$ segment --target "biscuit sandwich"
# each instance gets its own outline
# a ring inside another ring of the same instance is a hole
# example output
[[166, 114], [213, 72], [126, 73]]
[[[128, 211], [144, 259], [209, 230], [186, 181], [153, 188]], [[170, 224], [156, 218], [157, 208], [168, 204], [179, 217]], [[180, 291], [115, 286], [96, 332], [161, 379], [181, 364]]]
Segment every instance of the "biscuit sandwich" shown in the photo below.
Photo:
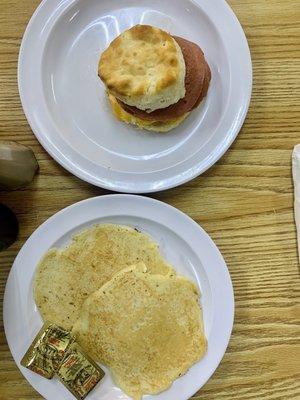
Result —
[[134, 125], [139, 128], [159, 132], [166, 132], [178, 126], [202, 100], [206, 96], [211, 78], [211, 73], [202, 51], [198, 45], [180, 37], [172, 36], [163, 30], [147, 25], [136, 25], [118, 36], [101, 55], [99, 63], [98, 74], [105, 85], [110, 103], [114, 114], [121, 121]]

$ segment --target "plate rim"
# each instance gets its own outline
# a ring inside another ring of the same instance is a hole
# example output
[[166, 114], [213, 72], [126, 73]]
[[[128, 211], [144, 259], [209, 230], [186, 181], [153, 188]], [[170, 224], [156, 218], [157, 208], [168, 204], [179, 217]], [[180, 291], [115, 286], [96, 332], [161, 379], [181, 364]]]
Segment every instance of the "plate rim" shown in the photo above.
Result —
[[[9, 294], [9, 287], [11, 284], [11, 280], [16, 272], [17, 265], [20, 259], [36, 239], [49, 225], [57, 224], [63, 215], [75, 211], [77, 207], [87, 207], [90, 203], [94, 202], [101, 207], [101, 202], [107, 202], [110, 206], [114, 200], [118, 205], [118, 201], [130, 201], [141, 202], [143, 208], [148, 202], [149, 206], [154, 205], [157, 209], [162, 208], [162, 211], [168, 212], [189, 224], [192, 230], [196, 229], [201, 232], [202, 236], [201, 240], [205, 239], [205, 243], [213, 249], [220, 262], [218, 268], [224, 268], [224, 273], [227, 279], [223, 285], [227, 295], [227, 302], [230, 308], [226, 313], [227, 314], [225, 324], [227, 330], [221, 337], [223, 345], [216, 353], [213, 364], [205, 378], [200, 384], [189, 385], [187, 395], [184, 399], [188, 399], [195, 393], [202, 388], [204, 384], [208, 381], [218, 367], [226, 352], [230, 339], [233, 327], [234, 317], [234, 293], [231, 278], [225, 261], [217, 246], [207, 233], [199, 224], [186, 214], [174, 207], [168, 204], [155, 199], [142, 196], [123, 194], [112, 194], [89, 198], [73, 204], [57, 212], [40, 225], [30, 236], [23, 245], [18, 254], [14, 262], [8, 277], [4, 293], [3, 316], [5, 334], [9, 348], [17, 366], [25, 378], [32, 387], [40, 393], [35, 382], [33, 384], [28, 374], [28, 370], [21, 368], [17, 359], [17, 350], [13, 349], [14, 346], [8, 332], [11, 322], [14, 317], [8, 313], [9, 306], [8, 302]], [[113, 212], [110, 216], [116, 215]], [[109, 216], [107, 214], [101, 217]], [[216, 335], [213, 335], [214, 340]], [[166, 391], [161, 393], [168, 393]]]
[[[47, 6], [54, 13], [62, 4], [71, 5], [74, 0], [66, 0], [62, 2], [59, 0], [43, 0], [33, 14], [26, 28], [22, 41], [19, 53], [18, 62], [18, 86], [22, 107], [27, 120], [35, 136], [46, 152], [59, 164], [73, 175], [89, 183], [102, 188], [116, 192], [129, 193], [151, 193], [169, 189], [182, 185], [197, 177], [202, 174], [215, 164], [226, 152], [230, 147], [239, 133], [246, 118], [250, 104], [252, 91], [253, 75], [252, 63], [250, 51], [246, 36], [240, 23], [234, 12], [225, 0], [210, 0], [210, 2], [226, 11], [230, 17], [235, 29], [234, 30], [238, 35], [238, 40], [244, 51], [243, 58], [245, 59], [244, 64], [247, 65], [247, 72], [243, 78], [247, 84], [247, 91], [245, 90], [245, 100], [242, 105], [242, 110], [237, 122], [231, 130], [231, 134], [224, 138], [205, 159], [195, 162], [191, 168], [187, 168], [182, 171], [174, 171], [174, 174], [170, 177], [159, 179], [159, 185], [156, 181], [148, 182], [143, 186], [140, 184], [136, 185], [128, 178], [131, 174], [124, 175], [118, 180], [109, 178], [110, 171], [108, 169], [106, 176], [102, 174], [91, 173], [87, 168], [81, 166], [81, 161], [75, 162], [63, 155], [63, 151], [48, 139], [34, 120], [25, 87], [26, 83], [26, 70], [25, 61], [26, 55], [25, 48], [31, 37], [31, 33], [40, 15]], [[203, 0], [189, 0], [198, 7]], [[237, 115], [237, 111], [234, 111], [234, 115]]]

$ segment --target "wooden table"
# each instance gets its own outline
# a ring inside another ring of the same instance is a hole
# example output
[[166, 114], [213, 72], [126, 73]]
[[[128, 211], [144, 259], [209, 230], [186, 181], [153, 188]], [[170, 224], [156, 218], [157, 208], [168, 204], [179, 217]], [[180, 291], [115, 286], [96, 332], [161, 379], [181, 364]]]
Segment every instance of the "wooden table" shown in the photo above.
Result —
[[[204, 175], [181, 187], [151, 196], [181, 209], [204, 227], [222, 251], [231, 273], [235, 292], [236, 309], [234, 330], [228, 350], [216, 373], [194, 398], [200, 400], [239, 400], [300, 399], [300, 341], [299, 266], [297, 257], [295, 227], [293, 217], [293, 189], [291, 177], [291, 152], [294, 145], [300, 142], [300, 0], [231, 0], [230, 3], [242, 23], [249, 41], [253, 59], [254, 75], [253, 95], [248, 117], [238, 138], [223, 158]], [[19, 99], [16, 72], [19, 47], [26, 24], [39, 2], [35, 0], [0, 0], [0, 139], [17, 141], [31, 147], [37, 156], [40, 166], [39, 175], [29, 187], [15, 192], [0, 192], [0, 200], [13, 209], [19, 218], [21, 230], [18, 242], [0, 255], [1, 304], [3, 299], [5, 283], [14, 258], [26, 239], [44, 221], [59, 210], [77, 201], [107, 192], [87, 184], [71, 175], [52, 160], [37, 142], [24, 116]], [[12, 358], [7, 345], [1, 319], [0, 334], [0, 400], [42, 399], [22, 377]]]

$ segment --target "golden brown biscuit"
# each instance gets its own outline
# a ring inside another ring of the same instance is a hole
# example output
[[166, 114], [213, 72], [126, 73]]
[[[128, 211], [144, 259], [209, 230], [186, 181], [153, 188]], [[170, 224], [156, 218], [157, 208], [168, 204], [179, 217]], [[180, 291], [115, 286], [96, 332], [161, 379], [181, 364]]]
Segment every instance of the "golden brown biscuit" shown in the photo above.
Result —
[[176, 103], [166, 108], [161, 109], [148, 113], [135, 107], [129, 106], [123, 103], [120, 104], [123, 109], [128, 113], [133, 115], [137, 118], [154, 121], [166, 121], [172, 119], [177, 119], [189, 112], [193, 109], [197, 107], [206, 95], [211, 77], [210, 68], [205, 60], [203, 52], [198, 45], [185, 39], [175, 36], [174, 37], [181, 49], [184, 57], [186, 68], [185, 82], [186, 92], [185, 97]]
[[99, 76], [105, 84], [109, 92], [126, 104], [131, 105], [150, 112], [154, 110], [164, 108], [177, 102], [185, 96], [185, 64], [182, 52], [176, 41], [166, 32], [160, 29], [146, 25], [137, 25], [118, 36], [102, 54], [100, 59], [98, 72]]

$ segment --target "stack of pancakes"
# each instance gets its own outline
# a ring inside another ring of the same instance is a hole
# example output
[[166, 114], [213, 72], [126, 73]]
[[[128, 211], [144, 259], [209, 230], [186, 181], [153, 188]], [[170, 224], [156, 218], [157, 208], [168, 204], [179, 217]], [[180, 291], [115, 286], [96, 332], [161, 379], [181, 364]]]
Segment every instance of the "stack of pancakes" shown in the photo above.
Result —
[[206, 96], [211, 78], [210, 69], [199, 46], [185, 39], [176, 36], [172, 36], [160, 29], [147, 25], [137, 25], [118, 36], [102, 54], [99, 63], [98, 75], [106, 86], [109, 99], [115, 116], [122, 121], [132, 124], [140, 128], [160, 132], [165, 132], [177, 127], [202, 100]]
[[158, 245], [150, 236], [131, 227], [112, 224], [101, 224], [92, 226], [76, 234], [66, 248], [53, 248], [47, 251], [36, 270], [34, 281], [34, 297], [42, 318], [72, 331], [80, 345], [96, 360], [109, 367], [116, 384], [135, 400], [141, 400], [143, 394], [156, 394], [168, 388], [174, 380], [183, 374], [206, 353], [207, 346], [202, 319], [202, 310], [198, 302], [200, 293], [195, 284], [188, 279], [179, 275], [161, 254]]

